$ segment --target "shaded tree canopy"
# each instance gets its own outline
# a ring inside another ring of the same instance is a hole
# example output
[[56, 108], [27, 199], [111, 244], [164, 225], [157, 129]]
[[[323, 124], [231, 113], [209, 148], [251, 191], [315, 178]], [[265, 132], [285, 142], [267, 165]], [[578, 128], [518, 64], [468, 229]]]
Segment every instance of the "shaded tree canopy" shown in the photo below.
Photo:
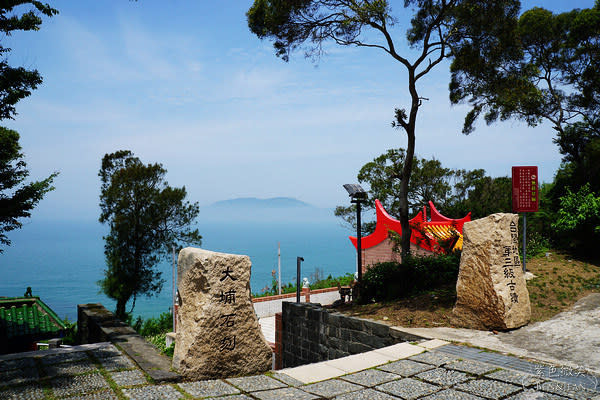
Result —
[[[330, 41], [339, 45], [376, 48], [388, 54], [404, 68], [408, 85], [408, 107], [396, 109], [393, 125], [406, 133], [407, 143], [402, 168], [402, 178], [399, 188], [399, 217], [404, 234], [401, 245], [403, 254], [410, 252], [409, 199], [409, 186], [415, 149], [415, 136], [417, 115], [424, 99], [419, 93], [417, 82], [446, 58], [451, 56], [465, 45], [470, 45], [472, 37], [486, 38], [492, 46], [505, 31], [511, 31], [504, 24], [512, 24], [519, 10], [520, 4], [518, 0], [483, 1], [479, 0], [405, 0], [402, 4], [405, 10], [412, 10], [412, 17], [404, 35], [398, 35], [395, 27], [399, 22], [399, 10], [395, 16], [390, 2], [382, 0], [255, 0], [247, 14], [249, 29], [260, 38], [267, 38], [273, 41], [276, 55], [287, 61], [292, 51], [303, 48], [306, 55], [317, 58], [323, 54], [323, 44]], [[403, 46], [406, 40], [415, 52], [405, 52]], [[408, 55], [415, 55], [411, 60]]]
[[182, 243], [201, 245], [201, 236], [197, 229], [190, 229], [199, 212], [198, 204], [187, 201], [185, 187], [171, 188], [165, 180], [166, 171], [161, 164], [143, 164], [131, 151], [124, 150], [104, 155], [99, 175], [101, 180], [100, 206], [101, 210], [99, 221], [110, 225], [110, 232], [104, 237], [107, 268], [104, 272], [104, 278], [98, 283], [105, 294], [116, 301], [116, 315], [122, 319], [126, 317], [125, 307], [128, 301], [133, 297], [132, 311], [138, 295], [150, 296], [160, 291], [164, 282], [161, 278], [161, 273], [155, 269], [156, 265], [170, 253], [172, 246], [180, 247]]
[[[11, 243], [5, 233], [22, 227], [22, 223], [18, 219], [30, 217], [33, 209], [46, 193], [54, 189], [52, 183], [57, 173], [52, 174], [44, 180], [24, 184], [25, 179], [30, 175], [19, 144], [19, 133], [0, 126], [0, 245], [10, 245]], [[0, 247], [0, 253], [4, 252]]]

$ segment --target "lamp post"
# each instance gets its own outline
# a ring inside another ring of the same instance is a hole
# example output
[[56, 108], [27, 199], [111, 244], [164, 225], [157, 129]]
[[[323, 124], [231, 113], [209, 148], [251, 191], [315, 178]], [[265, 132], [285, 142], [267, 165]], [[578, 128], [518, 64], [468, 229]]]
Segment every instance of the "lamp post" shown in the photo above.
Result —
[[348, 193], [351, 199], [351, 203], [356, 204], [357, 214], [357, 258], [358, 278], [358, 282], [361, 282], [362, 278], [362, 256], [361, 233], [361, 204], [367, 201], [367, 192], [358, 184], [344, 184], [343, 186]]

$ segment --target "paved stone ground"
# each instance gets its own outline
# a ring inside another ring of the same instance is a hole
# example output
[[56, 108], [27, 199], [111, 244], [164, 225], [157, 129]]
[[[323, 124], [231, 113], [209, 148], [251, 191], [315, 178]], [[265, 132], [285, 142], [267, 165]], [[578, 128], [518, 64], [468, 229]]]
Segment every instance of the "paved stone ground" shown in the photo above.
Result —
[[515, 330], [496, 334], [487, 331], [483, 331], [442, 327], [436, 328], [400, 328], [402, 331], [426, 338], [436, 338], [449, 341], [455, 341], [519, 356], [567, 366], [573, 369], [584, 369], [593, 373], [600, 374], [600, 302], [600, 293], [593, 293], [581, 299], [570, 309], [560, 313], [548, 321], [537, 322]]
[[0, 399], [144, 399], [195, 399], [204, 398], [234, 400], [241, 399], [277, 400], [282, 399], [341, 399], [345, 400], [414, 399], [516, 400], [525, 399], [587, 399], [600, 400], [600, 381], [598, 377], [565, 367], [546, 365], [469, 347], [447, 344], [420, 354], [361, 371], [314, 383], [304, 384], [280, 372], [272, 372], [264, 375], [195, 382], [156, 384], [111, 343], [75, 347], [66, 352], [48, 351], [0, 356]]

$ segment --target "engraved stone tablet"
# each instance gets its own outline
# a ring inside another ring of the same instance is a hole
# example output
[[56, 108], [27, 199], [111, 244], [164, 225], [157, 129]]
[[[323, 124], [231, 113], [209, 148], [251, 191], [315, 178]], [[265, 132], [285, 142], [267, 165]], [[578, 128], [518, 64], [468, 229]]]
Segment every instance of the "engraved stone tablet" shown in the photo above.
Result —
[[529, 322], [531, 315], [529, 296], [520, 261], [518, 249], [518, 214], [499, 213], [480, 219], [465, 223], [463, 230], [464, 239], [457, 286], [457, 300], [454, 311], [478, 321], [488, 329], [511, 329], [521, 327]]
[[173, 366], [184, 378], [193, 380], [228, 377], [260, 373], [269, 370], [272, 364], [272, 351], [261, 331], [250, 296], [250, 283], [251, 263], [248, 256], [219, 253], [195, 248], [186, 248], [180, 251], [178, 261], [178, 276], [179, 306], [177, 318], [176, 342], [173, 359]]

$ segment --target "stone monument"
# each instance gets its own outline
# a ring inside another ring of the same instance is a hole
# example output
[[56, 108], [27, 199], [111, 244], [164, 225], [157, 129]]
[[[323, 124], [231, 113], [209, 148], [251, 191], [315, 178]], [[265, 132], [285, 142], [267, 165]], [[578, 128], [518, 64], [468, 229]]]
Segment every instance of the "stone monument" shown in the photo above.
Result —
[[192, 380], [218, 378], [261, 373], [270, 370], [272, 363], [272, 351], [261, 331], [250, 296], [250, 283], [251, 263], [248, 256], [219, 253], [188, 247], [180, 251], [178, 259], [178, 276], [179, 306], [177, 320], [176, 342], [173, 359], [173, 366], [184, 378]]
[[465, 222], [463, 230], [464, 240], [457, 284], [457, 299], [454, 312], [480, 322], [485, 328], [503, 330], [517, 328], [527, 324], [531, 316], [529, 296], [518, 252], [518, 214], [499, 213], [470, 222]]

